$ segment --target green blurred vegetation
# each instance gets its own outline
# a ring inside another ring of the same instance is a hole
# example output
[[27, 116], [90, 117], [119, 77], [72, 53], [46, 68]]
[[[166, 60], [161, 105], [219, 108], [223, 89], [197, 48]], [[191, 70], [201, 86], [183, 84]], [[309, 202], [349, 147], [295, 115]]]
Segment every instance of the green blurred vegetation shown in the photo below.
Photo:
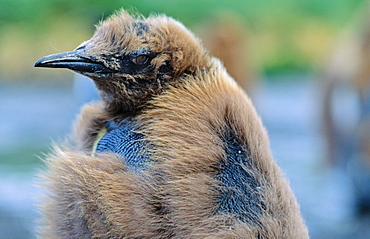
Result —
[[340, 30], [349, 23], [365, 0], [265, 0], [261, 1], [253, 0], [230, 0], [226, 1], [210, 0], [199, 0], [195, 1], [187, 0], [143, 0], [139, 1], [129, 0], [26, 0], [0, 0], [0, 78], [16, 78], [35, 77], [41, 75], [45, 78], [55, 76], [55, 71], [34, 70], [32, 66], [34, 61], [47, 54], [71, 50], [90, 37], [94, 30], [94, 25], [115, 11], [123, 8], [139, 12], [146, 16], [152, 13], [164, 13], [178, 19], [191, 28], [203, 21], [216, 12], [227, 11], [233, 12], [243, 17], [256, 45], [256, 52], [262, 62], [263, 69], [268, 73], [274, 73], [288, 71], [304, 71], [311, 70], [319, 64]]
[[8, 166], [6, 167], [11, 168], [14, 170], [25, 171], [33, 169], [34, 165], [41, 163], [41, 158], [51, 150], [44, 145], [46, 144], [20, 144], [23, 146], [16, 150], [12, 150], [4, 151], [0, 152], [0, 167]]

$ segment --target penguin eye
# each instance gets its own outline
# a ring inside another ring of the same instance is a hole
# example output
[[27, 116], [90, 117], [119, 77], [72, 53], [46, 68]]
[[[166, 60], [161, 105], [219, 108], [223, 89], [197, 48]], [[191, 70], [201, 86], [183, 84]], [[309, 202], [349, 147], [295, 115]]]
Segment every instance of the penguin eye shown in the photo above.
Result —
[[147, 62], [149, 58], [147, 55], [140, 55], [135, 57], [132, 59], [132, 63], [133, 62], [138, 65], [142, 65], [146, 63], [147, 63]]

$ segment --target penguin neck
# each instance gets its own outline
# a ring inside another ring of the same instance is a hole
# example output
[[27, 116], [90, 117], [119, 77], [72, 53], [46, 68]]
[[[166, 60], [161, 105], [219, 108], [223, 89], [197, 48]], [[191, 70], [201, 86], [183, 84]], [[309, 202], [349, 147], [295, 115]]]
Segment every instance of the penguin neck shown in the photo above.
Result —
[[125, 89], [121, 89], [116, 87], [108, 90], [106, 86], [102, 88], [97, 84], [96, 85], [100, 92], [99, 94], [101, 99], [104, 103], [105, 109], [111, 118], [117, 118], [129, 116], [133, 116], [139, 114], [142, 110], [146, 108], [150, 101], [163, 92], [168, 86], [157, 89], [156, 90], [150, 89], [149, 88], [149, 92], [143, 91], [148, 89], [144, 85], [140, 91], [129, 91]]

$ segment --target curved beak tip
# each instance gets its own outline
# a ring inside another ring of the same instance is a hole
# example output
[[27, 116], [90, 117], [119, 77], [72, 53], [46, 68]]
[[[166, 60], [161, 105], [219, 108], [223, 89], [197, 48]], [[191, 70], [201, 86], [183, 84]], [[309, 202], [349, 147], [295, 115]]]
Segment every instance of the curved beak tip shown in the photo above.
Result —
[[34, 67], [42, 67], [43, 61], [42, 59], [44, 58], [42, 58], [38, 60], [34, 63]]

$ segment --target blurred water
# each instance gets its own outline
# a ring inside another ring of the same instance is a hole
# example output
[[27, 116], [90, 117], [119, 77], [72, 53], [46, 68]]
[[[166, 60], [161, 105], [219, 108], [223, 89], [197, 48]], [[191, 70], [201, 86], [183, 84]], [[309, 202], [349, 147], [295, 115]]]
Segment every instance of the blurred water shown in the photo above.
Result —
[[[318, 110], [318, 91], [316, 85], [305, 76], [289, 76], [290, 80], [282, 81], [270, 81], [261, 85], [254, 96], [254, 102], [269, 133], [272, 151], [275, 158], [288, 178], [301, 206], [301, 210], [309, 228], [311, 238], [370, 238], [370, 218], [355, 218], [351, 210], [352, 204], [351, 187], [348, 179], [343, 171], [324, 168], [323, 160], [323, 141], [319, 133]], [[77, 110], [73, 96], [72, 84], [70, 83], [56, 85], [46, 84], [22, 84], [0, 83], [0, 133], [0, 158], [30, 147], [29, 154], [42, 154], [34, 149], [45, 148], [51, 145], [52, 140], [61, 141], [68, 133]], [[34, 185], [33, 179], [35, 173], [40, 166], [30, 165], [27, 171], [27, 163], [18, 158], [10, 160], [20, 160], [21, 164], [5, 163], [7, 159], [0, 159], [0, 229], [0, 238], [35, 238], [35, 221], [38, 217], [35, 204], [35, 197], [41, 193]]]
[[324, 161], [324, 142], [320, 132], [319, 111], [320, 97], [319, 84], [312, 81], [306, 76], [287, 76], [285, 81], [278, 78], [276, 83], [265, 84], [256, 94], [255, 104], [269, 133], [271, 148], [275, 159], [289, 179], [292, 188], [301, 207], [301, 211], [309, 229], [311, 238], [370, 238], [370, 217], [356, 218], [353, 212], [353, 198], [350, 180], [344, 169], [326, 168]]
[[14, 147], [21, 147], [28, 144], [34, 144], [36, 140], [44, 144], [49, 144], [51, 139], [62, 138], [69, 131], [71, 122], [74, 116], [76, 107], [74, 104], [73, 97], [71, 90], [71, 83], [61, 83], [57, 84], [45, 83], [36, 83], [29, 82], [20, 84], [16, 83], [0, 82], [0, 131], [3, 136], [6, 135], [6, 137], [0, 137], [0, 151], [14, 150]]
[[45, 153], [51, 145], [52, 140], [59, 141], [66, 137], [70, 129], [76, 111], [71, 90], [71, 83], [69, 82], [59, 84], [27, 82], [18, 83], [4, 82], [0, 82], [0, 184], [0, 238], [35, 238], [35, 221], [38, 217], [36, 209], [36, 197], [40, 195], [40, 190], [35, 186], [34, 177], [40, 167], [33, 163], [40, 161], [38, 157]]

